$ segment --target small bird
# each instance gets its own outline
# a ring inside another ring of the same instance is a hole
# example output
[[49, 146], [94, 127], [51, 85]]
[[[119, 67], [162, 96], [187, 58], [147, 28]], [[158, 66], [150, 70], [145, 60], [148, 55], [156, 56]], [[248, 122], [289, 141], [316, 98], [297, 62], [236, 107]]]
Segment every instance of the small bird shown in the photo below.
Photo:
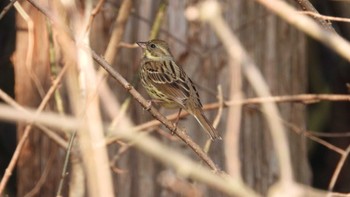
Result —
[[[196, 88], [191, 80], [180, 66], [176, 64], [167, 44], [165, 41], [156, 39], [146, 42], [136, 42], [143, 49], [144, 53], [141, 61], [141, 65], [139, 73], [142, 85], [153, 100], [160, 103], [163, 107], [170, 108], [179, 108], [178, 116], [183, 108], [195, 117], [200, 124], [210, 136], [211, 140], [221, 139], [217, 131], [203, 114], [202, 105]], [[179, 116], [175, 122], [176, 126]]]

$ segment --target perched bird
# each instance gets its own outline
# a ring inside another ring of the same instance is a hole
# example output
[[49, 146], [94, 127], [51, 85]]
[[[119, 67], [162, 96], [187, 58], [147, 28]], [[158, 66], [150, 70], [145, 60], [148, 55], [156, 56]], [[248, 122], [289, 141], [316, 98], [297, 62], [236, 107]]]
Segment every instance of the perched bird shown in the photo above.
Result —
[[141, 65], [139, 73], [142, 84], [151, 98], [165, 107], [170, 108], [179, 108], [179, 116], [183, 108], [195, 117], [200, 124], [210, 136], [211, 140], [221, 139], [217, 131], [203, 114], [202, 105], [196, 88], [191, 80], [180, 66], [176, 64], [167, 44], [165, 41], [155, 39], [147, 42], [136, 42], [143, 49], [144, 53], [141, 61]]

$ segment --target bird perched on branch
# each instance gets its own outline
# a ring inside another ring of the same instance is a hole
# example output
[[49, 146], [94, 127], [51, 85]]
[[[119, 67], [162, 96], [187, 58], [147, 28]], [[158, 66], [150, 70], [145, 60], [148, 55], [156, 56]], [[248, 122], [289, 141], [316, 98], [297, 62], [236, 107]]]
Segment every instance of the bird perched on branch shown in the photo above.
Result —
[[147, 42], [136, 42], [142, 48], [144, 52], [139, 73], [142, 84], [151, 98], [166, 108], [179, 108], [178, 118], [175, 122], [176, 125], [182, 109], [184, 109], [194, 116], [200, 124], [210, 136], [211, 140], [221, 139], [217, 131], [203, 114], [202, 105], [196, 88], [191, 80], [180, 66], [176, 64], [167, 44], [165, 41], [155, 39]]

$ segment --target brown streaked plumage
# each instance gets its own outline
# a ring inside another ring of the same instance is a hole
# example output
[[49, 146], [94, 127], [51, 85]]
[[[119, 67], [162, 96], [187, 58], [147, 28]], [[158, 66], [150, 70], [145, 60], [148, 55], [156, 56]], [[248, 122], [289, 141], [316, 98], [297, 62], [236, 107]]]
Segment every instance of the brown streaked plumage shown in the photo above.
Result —
[[210, 136], [211, 140], [221, 139], [217, 131], [203, 114], [202, 105], [196, 88], [190, 78], [186, 74], [182, 68], [175, 63], [172, 56], [167, 43], [164, 41], [155, 39], [147, 42], [136, 42], [145, 51], [141, 61], [140, 76], [142, 84], [148, 93], [152, 98], [161, 102], [162, 106], [170, 108], [177, 108], [184, 109], [193, 115]]

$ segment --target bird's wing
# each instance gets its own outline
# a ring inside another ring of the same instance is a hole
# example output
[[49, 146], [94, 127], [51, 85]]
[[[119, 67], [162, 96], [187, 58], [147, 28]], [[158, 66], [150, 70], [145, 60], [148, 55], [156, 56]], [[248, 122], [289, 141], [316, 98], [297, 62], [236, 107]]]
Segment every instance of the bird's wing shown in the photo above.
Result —
[[148, 69], [148, 74], [150, 81], [154, 87], [165, 94], [170, 98], [181, 105], [184, 105], [184, 102], [190, 97], [192, 88], [188, 85], [192, 85], [189, 79], [185, 73], [180, 67], [176, 65], [174, 61], [170, 60], [159, 62], [156, 63], [160, 63], [165, 64], [161, 66], [157, 66], [157, 69]]

